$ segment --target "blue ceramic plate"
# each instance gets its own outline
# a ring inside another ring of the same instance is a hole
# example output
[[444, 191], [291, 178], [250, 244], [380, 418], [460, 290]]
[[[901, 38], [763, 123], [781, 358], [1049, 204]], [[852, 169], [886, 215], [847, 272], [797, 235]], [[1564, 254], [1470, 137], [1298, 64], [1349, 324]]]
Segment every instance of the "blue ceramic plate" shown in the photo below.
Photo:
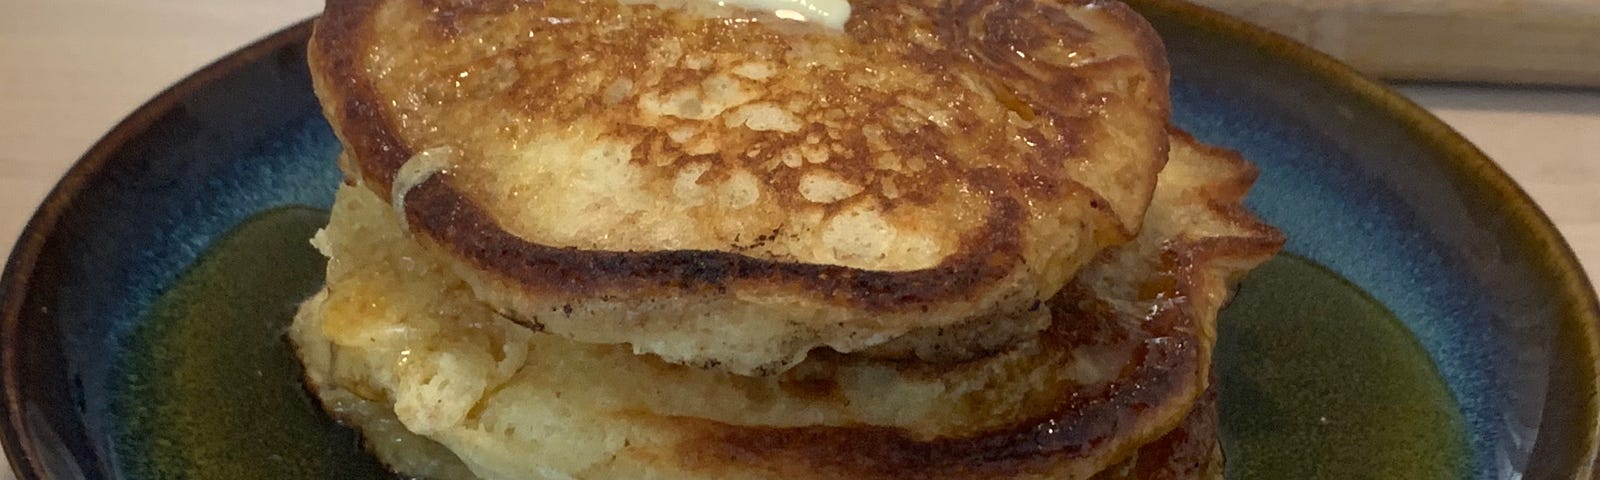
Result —
[[[1248, 204], [1288, 234], [1287, 254], [1247, 278], [1221, 322], [1218, 347], [1223, 438], [1230, 478], [1589, 478], [1597, 445], [1597, 307], [1592, 288], [1550, 223], [1500, 169], [1440, 122], [1388, 90], [1297, 44], [1200, 8], [1169, 0], [1134, 2], [1163, 34], [1171, 56], [1176, 123], [1205, 141], [1239, 150], [1263, 172]], [[26, 228], [0, 284], [0, 334], [5, 450], [20, 478], [382, 478], [387, 474], [360, 450], [355, 436], [322, 416], [298, 383], [298, 369], [281, 335], [295, 304], [320, 284], [321, 260], [304, 241], [322, 221], [339, 176], [333, 158], [339, 148], [311, 92], [303, 52], [310, 25], [302, 23], [233, 54], [164, 92], [109, 133], [63, 179]]]

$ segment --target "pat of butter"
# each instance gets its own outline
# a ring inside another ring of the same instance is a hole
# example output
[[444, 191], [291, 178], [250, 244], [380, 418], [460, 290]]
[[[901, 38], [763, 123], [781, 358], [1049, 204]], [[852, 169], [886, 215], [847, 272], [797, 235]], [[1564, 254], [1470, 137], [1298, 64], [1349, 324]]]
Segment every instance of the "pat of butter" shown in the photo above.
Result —
[[814, 23], [838, 30], [842, 30], [851, 12], [851, 6], [847, 0], [711, 0], [720, 5], [767, 11], [783, 19]]

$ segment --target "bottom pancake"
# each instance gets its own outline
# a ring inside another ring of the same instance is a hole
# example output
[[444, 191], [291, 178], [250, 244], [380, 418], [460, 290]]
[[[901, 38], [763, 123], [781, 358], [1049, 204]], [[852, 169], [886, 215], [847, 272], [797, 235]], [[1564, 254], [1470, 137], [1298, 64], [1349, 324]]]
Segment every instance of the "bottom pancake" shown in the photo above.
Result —
[[1184, 421], [1159, 439], [1141, 446], [1130, 458], [1095, 475], [1091, 480], [1177, 480], [1200, 479], [1210, 480], [1223, 478], [1223, 458], [1218, 437], [1218, 422], [1215, 387], [1213, 385], [1194, 407]]
[[[405, 477], [429, 480], [479, 480], [460, 459], [446, 447], [427, 438], [408, 431], [395, 416], [390, 405], [363, 399], [337, 387], [317, 392], [329, 409], [343, 422], [361, 432], [368, 450], [394, 472]], [[1223, 470], [1223, 460], [1217, 436], [1216, 394], [1214, 388], [1208, 390], [1180, 424], [1158, 439], [1139, 447], [1129, 458], [1094, 475], [1091, 480], [1221, 480]]]
[[[406, 235], [382, 200], [359, 188], [344, 188], [318, 247], [331, 256], [326, 290], [302, 307], [291, 334], [307, 367], [307, 380], [333, 414], [366, 430], [373, 449], [400, 472], [445, 478], [707, 478], [1088, 478], [1132, 457], [1136, 467], [1162, 455], [1134, 453], [1184, 423], [1207, 385], [1216, 311], [1227, 297], [1228, 282], [1274, 253], [1282, 239], [1239, 206], [1254, 174], [1241, 159], [1178, 137], [1139, 240], [1104, 255], [1046, 306], [1052, 323], [1041, 337], [980, 358], [944, 365], [821, 353], [778, 377], [744, 377], [674, 365], [615, 346], [581, 344], [524, 329], [474, 301], [471, 288]], [[381, 453], [408, 446], [452, 453], [457, 463], [427, 460], [441, 455]], [[429, 440], [395, 441], [386, 432], [411, 432]]]

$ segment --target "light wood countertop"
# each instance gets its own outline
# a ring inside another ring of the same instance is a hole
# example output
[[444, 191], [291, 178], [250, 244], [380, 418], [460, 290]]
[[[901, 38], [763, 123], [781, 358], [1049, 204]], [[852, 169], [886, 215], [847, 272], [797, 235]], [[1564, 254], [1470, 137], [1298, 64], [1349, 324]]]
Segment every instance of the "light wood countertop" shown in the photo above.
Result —
[[[174, 2], [155, 0], [12, 0], [0, 22], [0, 117], [6, 120], [0, 131], [0, 253], [8, 252], [33, 210], [70, 164], [114, 124], [162, 89], [228, 52], [319, 11], [322, 0], [212, 0], [204, 2]], [[1403, 86], [1401, 90], [1447, 121], [1499, 162], [1547, 212], [1591, 272], [1600, 272], [1600, 91], [1568, 91], [1481, 87]], [[11, 478], [7, 467], [0, 479]]]

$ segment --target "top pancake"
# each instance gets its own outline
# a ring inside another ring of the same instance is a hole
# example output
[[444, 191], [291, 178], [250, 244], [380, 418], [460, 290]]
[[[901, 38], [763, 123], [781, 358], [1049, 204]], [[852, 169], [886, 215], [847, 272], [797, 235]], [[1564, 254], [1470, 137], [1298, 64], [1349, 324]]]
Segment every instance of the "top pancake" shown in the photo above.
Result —
[[392, 202], [420, 240], [453, 258], [480, 298], [520, 322], [587, 343], [624, 343], [673, 361], [759, 374], [782, 370], [818, 346], [848, 352], [883, 343], [914, 329], [945, 326], [1015, 317], [1053, 296], [1094, 253], [1135, 236], [1166, 155], [1167, 80], [1163, 52], [1149, 25], [1119, 2], [857, 0], [843, 32], [695, 0], [674, 4], [559, 1], [332, 0], [318, 24], [310, 54], [315, 83], [328, 117], [348, 150], [346, 171]]

